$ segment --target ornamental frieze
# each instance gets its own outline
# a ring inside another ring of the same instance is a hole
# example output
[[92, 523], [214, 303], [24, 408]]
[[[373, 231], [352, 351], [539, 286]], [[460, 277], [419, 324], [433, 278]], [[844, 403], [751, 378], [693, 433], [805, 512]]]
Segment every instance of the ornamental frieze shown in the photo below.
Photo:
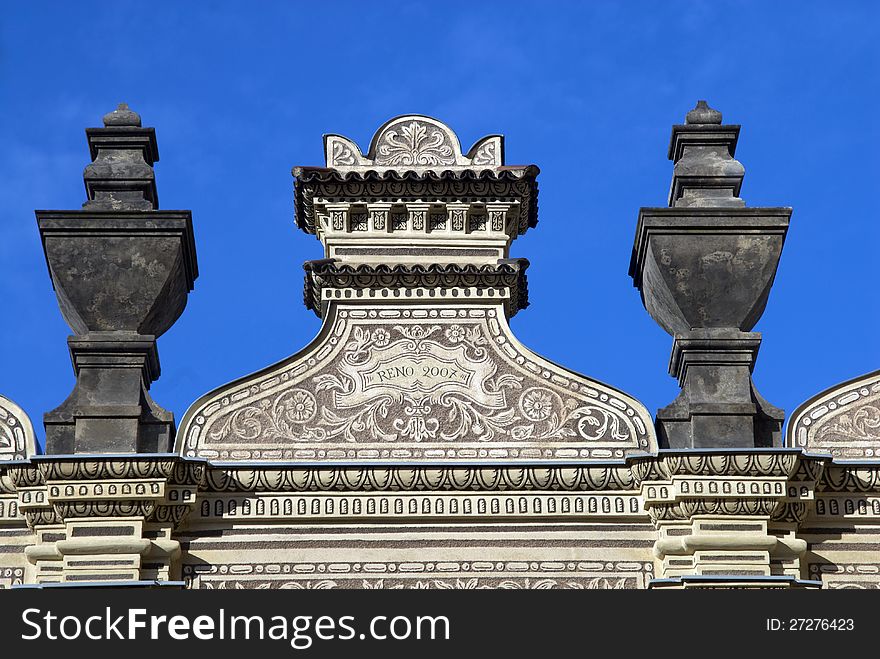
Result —
[[353, 465], [331, 466], [311, 465], [279, 466], [267, 465], [216, 467], [207, 472], [206, 487], [209, 492], [323, 492], [340, 491], [362, 492], [379, 491], [397, 492], [416, 491], [469, 491], [478, 490], [490, 492], [525, 491], [595, 491], [635, 489], [631, 468], [625, 464], [568, 464], [554, 465], [534, 464], [488, 465], [476, 466], [449, 464], [442, 465]]
[[183, 575], [190, 587], [206, 589], [289, 589], [293, 590], [350, 589], [511, 589], [517, 590], [544, 589], [621, 589], [644, 588], [653, 576], [653, 564], [633, 561], [626, 562], [574, 561], [527, 561], [445, 560], [433, 560], [402, 562], [300, 562], [296, 563], [183, 565]]

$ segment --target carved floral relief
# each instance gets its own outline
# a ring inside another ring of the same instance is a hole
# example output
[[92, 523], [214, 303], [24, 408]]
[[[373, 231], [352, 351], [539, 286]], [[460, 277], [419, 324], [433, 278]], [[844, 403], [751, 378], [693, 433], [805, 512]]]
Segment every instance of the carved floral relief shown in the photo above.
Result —
[[[416, 457], [479, 456], [479, 448], [505, 448], [493, 457], [539, 456], [562, 457], [566, 448], [582, 458], [579, 448], [604, 451], [607, 457], [621, 457], [627, 452], [648, 449], [648, 427], [637, 410], [622, 400], [570, 376], [565, 377], [534, 356], [520, 352], [502, 327], [503, 317], [494, 309], [431, 310], [432, 317], [419, 321], [400, 309], [375, 311], [340, 311], [325, 339], [297, 363], [284, 364], [241, 390], [227, 392], [220, 400], [204, 404], [186, 433], [189, 451], [213, 459], [266, 457], [265, 450], [292, 450], [302, 447], [341, 449], [340, 457], [353, 457], [346, 449], [378, 449], [378, 453], [354, 453], [356, 457], [389, 457], [397, 449], [397, 457]], [[256, 453], [243, 454], [243, 445], [254, 446]]]
[[875, 458], [880, 456], [880, 375], [876, 372], [837, 386], [821, 394], [794, 412], [790, 425], [789, 440], [792, 444], [812, 451], [829, 452], [836, 458], [846, 459]]
[[327, 167], [342, 168], [403, 168], [472, 167], [488, 168], [503, 165], [503, 138], [498, 135], [487, 136], [477, 141], [467, 155], [463, 154], [457, 137], [450, 127], [435, 119], [419, 115], [402, 115], [388, 122], [374, 135], [369, 152], [363, 155], [358, 146], [349, 139], [339, 135], [326, 136], [325, 154]]
[[[257, 565], [183, 565], [184, 577], [193, 588], [221, 590], [271, 589], [314, 590], [337, 589], [430, 589], [434, 590], [469, 589], [502, 589], [525, 590], [566, 589], [623, 589], [644, 588], [653, 575], [653, 564], [634, 562], [591, 562], [545, 563], [458, 561], [429, 562], [423, 563], [407, 563], [407, 569], [416, 571], [409, 574], [400, 574], [401, 564], [393, 562], [366, 564], [357, 563], [317, 564], [312, 563]], [[457, 568], [451, 573], [437, 572], [438, 565], [447, 568]], [[367, 570], [380, 570], [379, 574], [367, 574]], [[549, 567], [554, 568], [549, 574], [545, 569]]]
[[450, 165], [455, 163], [454, 151], [448, 136], [438, 129], [425, 122], [413, 120], [394, 128], [387, 129], [380, 138], [374, 163], [383, 166], [401, 166], [412, 165], [425, 166]]

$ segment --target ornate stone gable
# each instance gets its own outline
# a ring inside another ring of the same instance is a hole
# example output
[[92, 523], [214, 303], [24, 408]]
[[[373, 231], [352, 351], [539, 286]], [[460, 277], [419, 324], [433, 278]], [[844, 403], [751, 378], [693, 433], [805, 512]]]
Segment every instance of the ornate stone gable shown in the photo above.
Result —
[[183, 455], [218, 460], [316, 460], [553, 459], [574, 458], [619, 459], [628, 454], [653, 450], [651, 427], [640, 404], [625, 394], [567, 371], [525, 349], [509, 331], [501, 305], [379, 306], [367, 309], [354, 305], [336, 306], [317, 341], [294, 357], [198, 401], [188, 412], [181, 431]]
[[526, 259], [509, 259], [509, 244], [537, 221], [537, 166], [505, 166], [501, 136], [484, 137], [465, 156], [454, 133], [439, 121], [415, 114], [392, 119], [378, 130], [365, 156], [353, 142], [337, 135], [326, 136], [326, 168], [294, 168], [297, 223], [304, 231], [315, 234], [324, 246], [324, 259], [306, 262], [305, 304], [325, 320], [315, 342], [287, 360], [208, 394], [193, 405], [182, 422], [177, 444], [182, 455], [220, 461], [370, 461], [619, 459], [657, 449], [651, 417], [638, 400], [551, 363], [522, 346], [512, 334], [507, 320], [527, 305]]
[[818, 394], [800, 406], [793, 414], [788, 427], [788, 444], [813, 452], [830, 453], [834, 458], [854, 460], [877, 459], [880, 455], [880, 370], [840, 384]]
[[21, 408], [6, 397], [0, 395], [0, 461], [23, 460], [36, 453], [36, 445], [33, 427], [29, 418]]

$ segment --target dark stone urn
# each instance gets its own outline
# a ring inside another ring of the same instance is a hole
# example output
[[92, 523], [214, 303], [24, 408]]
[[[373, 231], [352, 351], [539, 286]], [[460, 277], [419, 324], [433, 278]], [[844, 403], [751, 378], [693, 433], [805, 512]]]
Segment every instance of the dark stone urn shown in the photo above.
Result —
[[175, 429], [172, 413], [161, 408], [149, 397], [149, 386], [161, 374], [155, 340], [179, 318], [198, 273], [190, 211], [159, 211], [153, 167], [158, 155], [154, 128], [142, 128], [140, 117], [123, 104], [104, 117], [104, 127], [86, 129], [93, 162], [85, 168], [84, 178], [88, 199], [81, 210], [36, 211], [46, 260], [62, 314], [74, 333], [68, 340], [77, 382], [71, 394], [59, 407], [45, 415], [46, 450], [49, 454], [166, 452], [172, 449]]
[[739, 196], [745, 169], [734, 157], [740, 126], [721, 124], [721, 114], [702, 101], [687, 115], [685, 124], [673, 126], [669, 157], [675, 164], [668, 208], [641, 208], [629, 271], [651, 317], [675, 339], [668, 372], [678, 379], [682, 392], [674, 402], [657, 412], [656, 422], [661, 448], [709, 447], [768, 447], [781, 445], [782, 410], [769, 405], [757, 392], [751, 377], [762, 335], [751, 331], [763, 313], [777, 269], [792, 208], [749, 208]]

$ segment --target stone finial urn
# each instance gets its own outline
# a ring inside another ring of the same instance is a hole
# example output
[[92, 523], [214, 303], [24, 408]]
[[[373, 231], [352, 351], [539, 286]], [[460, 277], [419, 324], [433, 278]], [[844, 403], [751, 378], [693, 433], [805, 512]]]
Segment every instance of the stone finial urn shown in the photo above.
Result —
[[693, 447], [763, 447], [780, 445], [783, 412], [763, 401], [750, 378], [762, 335], [751, 331], [763, 313], [776, 272], [791, 213], [791, 208], [749, 208], [739, 196], [745, 169], [734, 157], [740, 126], [721, 124], [721, 114], [702, 101], [687, 115], [686, 124], [674, 126], [668, 155], [675, 163], [668, 208], [641, 208], [629, 271], [649, 313], [674, 339], [669, 372], [678, 379], [683, 391], [673, 403], [657, 412], [656, 423], [661, 446], [676, 448]]
[[124, 104], [104, 117], [104, 127], [86, 129], [93, 162], [85, 169], [84, 178], [88, 199], [81, 210], [36, 211], [44, 251], [61, 312], [74, 333], [68, 340], [77, 381], [73, 392], [61, 406], [45, 415], [47, 454], [161, 452], [170, 450], [174, 436], [173, 415], [152, 402], [147, 390], [160, 373], [156, 341], [181, 315], [198, 272], [190, 211], [159, 211], [152, 164], [159, 159], [154, 128], [142, 128], [140, 117]]

